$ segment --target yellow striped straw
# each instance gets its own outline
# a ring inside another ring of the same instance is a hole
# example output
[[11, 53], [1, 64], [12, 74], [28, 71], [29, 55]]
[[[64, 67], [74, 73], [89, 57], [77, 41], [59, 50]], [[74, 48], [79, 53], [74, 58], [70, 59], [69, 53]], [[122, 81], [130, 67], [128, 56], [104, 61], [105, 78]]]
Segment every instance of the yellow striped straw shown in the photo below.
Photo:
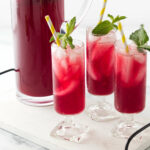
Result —
[[104, 0], [103, 5], [103, 7], [100, 13], [100, 19], [99, 23], [101, 23], [103, 18], [106, 7], [107, 0]]
[[124, 42], [126, 52], [128, 53], [129, 51], [129, 49], [126, 41], [125, 34], [124, 34], [121, 22], [118, 23], [118, 28], [121, 34], [122, 40], [123, 44]]
[[57, 45], [60, 46], [60, 41], [58, 37], [55, 29], [49, 15], [45, 16], [45, 18], [50, 29], [52, 34], [53, 35]]

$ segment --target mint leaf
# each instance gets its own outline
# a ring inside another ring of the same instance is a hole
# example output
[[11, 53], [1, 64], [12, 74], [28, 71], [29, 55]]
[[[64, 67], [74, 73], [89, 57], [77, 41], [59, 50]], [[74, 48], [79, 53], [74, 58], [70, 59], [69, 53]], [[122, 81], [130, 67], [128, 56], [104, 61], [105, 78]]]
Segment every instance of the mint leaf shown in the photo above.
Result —
[[118, 26], [114, 23], [120, 22], [118, 21], [122, 20], [127, 18], [124, 16], [119, 16], [119, 15], [115, 17], [111, 16], [113, 15], [108, 14], [108, 16], [111, 20], [114, 28], [117, 30], [118, 30]]
[[66, 49], [67, 48], [67, 44], [66, 37], [64, 38], [62, 38], [61, 43], [62, 48]]
[[[70, 35], [73, 31], [75, 27], [76, 21], [76, 17], [75, 17], [73, 18], [72, 18], [70, 22], [66, 24], [66, 33], [64, 34], [58, 32], [57, 35], [59, 39], [61, 42], [61, 47], [65, 49], [67, 48], [67, 46], [68, 44], [71, 48], [72, 49], [76, 47], [73, 45], [73, 40], [71, 36]], [[49, 42], [53, 42], [55, 40], [53, 36], [52, 36], [49, 41]]]
[[124, 16], [120, 16], [119, 21], [122, 20], [126, 19], [128, 17]]
[[142, 48], [137, 47], [137, 50], [142, 53], [144, 52], [144, 49]]
[[49, 41], [50, 44], [52, 42], [55, 41], [54, 36], [51, 36], [50, 40]]
[[115, 17], [114, 17], [110, 14], [108, 14], [108, 16], [111, 20], [113, 24], [119, 22], [121, 20], [126, 19], [126, 16], [119, 16], [119, 15]]
[[[63, 34], [62, 34], [58, 32], [57, 31], [57, 35], [59, 39], [65, 35]], [[52, 36], [49, 41], [50, 43], [54, 41], [55, 41], [54, 36]]]
[[76, 21], [76, 17], [73, 17], [69, 23], [67, 23], [66, 28], [66, 32], [67, 30], [66, 34], [69, 36], [73, 31], [75, 27]]
[[119, 16], [119, 15], [116, 17], [112, 16], [114, 15], [108, 14], [108, 16], [111, 20], [111, 22], [108, 20], [103, 21], [98, 24], [92, 31], [92, 34], [99, 36], [105, 35], [109, 33], [110, 31], [114, 29], [118, 30], [118, 27], [115, 23], [126, 18], [125, 16]]
[[118, 22], [124, 19], [126, 19], [126, 17], [124, 16], [119, 16], [118, 14], [117, 18], [116, 16], [112, 22], [113, 24]]
[[137, 48], [139, 52], [144, 52], [142, 51], [146, 50], [150, 51], [150, 46], [148, 45], [147, 44], [147, 43], [149, 40], [148, 34], [147, 33], [145, 29], [144, 30], [144, 25], [141, 25], [140, 29], [137, 30], [131, 34], [129, 38], [130, 38], [130, 40], [134, 41], [137, 46]]
[[69, 33], [69, 24], [67, 22], [66, 27], [66, 33]]
[[113, 22], [114, 18], [111, 14], [108, 14], [108, 16]]
[[69, 36], [69, 38], [68, 36], [66, 40], [72, 49], [76, 47], [73, 45], [73, 40], [71, 36]]
[[118, 30], [118, 26], [115, 24], [113, 24], [113, 27], [117, 30]]
[[144, 49], [150, 51], [150, 46], [148, 45], [142, 45], [137, 47], [140, 49]]
[[106, 20], [102, 22], [95, 27], [92, 31], [93, 34], [99, 36], [101, 36], [107, 34], [113, 29], [113, 25], [110, 21]]
[[141, 46], [145, 44], [149, 41], [149, 38], [145, 30], [143, 25], [141, 25], [141, 28], [132, 33], [129, 38], [131, 38], [129, 39], [135, 42], [137, 46]]

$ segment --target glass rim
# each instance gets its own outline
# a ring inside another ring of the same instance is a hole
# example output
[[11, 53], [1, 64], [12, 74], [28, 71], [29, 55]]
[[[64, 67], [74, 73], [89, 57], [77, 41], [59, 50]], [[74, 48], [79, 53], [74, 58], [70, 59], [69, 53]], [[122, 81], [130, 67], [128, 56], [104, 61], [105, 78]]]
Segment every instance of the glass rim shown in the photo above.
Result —
[[[142, 54], [145, 55], [147, 55], [147, 50], [146, 52], [144, 48], [143, 51], [143, 52], [136, 51], [138, 52], [134, 53], [126, 53], [125, 50], [125, 46], [122, 42], [121, 40], [117, 40], [115, 41], [115, 52], [128, 57]], [[124, 48], [123, 48], [124, 49], [124, 53], [116, 49], [122, 49], [122, 48], [118, 47], [120, 46], [116, 44], [117, 43], [119, 43], [117, 42], [121, 43], [121, 46], [122, 44]], [[129, 45], [129, 46], [133, 44], [131, 43], [127, 45]], [[131, 51], [131, 48], [129, 48], [129, 51]], [[137, 50], [137, 47], [136, 48]]]
[[[84, 47], [84, 42], [80, 40], [74, 39], [73, 38], [73, 43], [76, 47], [77, 44], [80, 48]], [[52, 41], [51, 47], [54, 45], [58, 47], [56, 48], [61, 48], [63, 50], [67, 50], [63, 48], [62, 47], [57, 45], [55, 41], [53, 43]], [[74, 44], [74, 42], [75, 42], [75, 43]]]
[[[86, 36], [89, 36], [90, 33], [91, 35], [92, 36], [98, 40], [99, 39], [100, 39], [99, 43], [102, 44], [109, 43], [113, 43], [114, 45], [117, 39], [116, 36], [117, 38], [116, 33], [117, 31], [116, 30], [112, 30], [108, 33], [104, 35], [97, 36], [97, 35], [92, 34], [92, 32], [91, 32], [93, 27], [91, 26], [90, 26], [86, 28]], [[113, 40], [108, 40], [104, 41], [103, 39], [102, 42], [100, 38], [107, 38], [108, 36], [108, 39], [112, 39]], [[114, 36], [116, 37], [114, 39], [113, 35]], [[112, 37], [110, 37], [111, 35]], [[95, 39], [94, 41], [96, 41]]]

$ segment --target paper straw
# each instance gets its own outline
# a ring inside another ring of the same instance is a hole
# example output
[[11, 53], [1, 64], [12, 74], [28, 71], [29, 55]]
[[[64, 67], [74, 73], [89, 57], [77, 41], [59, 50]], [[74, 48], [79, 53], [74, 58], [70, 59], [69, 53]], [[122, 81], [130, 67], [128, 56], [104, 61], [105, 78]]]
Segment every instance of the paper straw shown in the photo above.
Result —
[[128, 53], [129, 51], [129, 49], [126, 41], [125, 34], [124, 34], [121, 22], [118, 23], [118, 28], [121, 34], [122, 40], [123, 44], [124, 42], [126, 52]]
[[46, 17], [45, 15], [45, 18], [50, 29], [52, 34], [53, 35], [57, 45], [60, 46], [60, 41], [57, 35], [56, 31], [50, 18], [48, 14]]
[[100, 20], [99, 22], [100, 24], [103, 18], [106, 7], [107, 0], [104, 0], [103, 5], [103, 7], [100, 13]]

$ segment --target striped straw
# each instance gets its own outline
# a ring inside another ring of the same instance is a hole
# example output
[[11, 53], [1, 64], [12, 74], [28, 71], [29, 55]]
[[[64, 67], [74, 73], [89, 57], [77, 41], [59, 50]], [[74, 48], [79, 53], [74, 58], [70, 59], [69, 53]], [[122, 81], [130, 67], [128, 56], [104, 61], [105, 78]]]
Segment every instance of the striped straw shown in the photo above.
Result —
[[127, 54], [129, 51], [129, 49], [126, 41], [125, 34], [124, 34], [121, 22], [118, 23], [118, 28], [121, 34], [122, 40], [123, 44], [124, 43]]
[[106, 7], [107, 0], [104, 0], [103, 5], [103, 7], [100, 13], [100, 19], [99, 23], [101, 23], [103, 18]]
[[60, 45], [60, 41], [57, 35], [56, 31], [50, 18], [48, 14], [46, 17], [45, 15], [45, 18], [50, 29], [52, 34], [53, 35], [56, 42], [59, 47]]

